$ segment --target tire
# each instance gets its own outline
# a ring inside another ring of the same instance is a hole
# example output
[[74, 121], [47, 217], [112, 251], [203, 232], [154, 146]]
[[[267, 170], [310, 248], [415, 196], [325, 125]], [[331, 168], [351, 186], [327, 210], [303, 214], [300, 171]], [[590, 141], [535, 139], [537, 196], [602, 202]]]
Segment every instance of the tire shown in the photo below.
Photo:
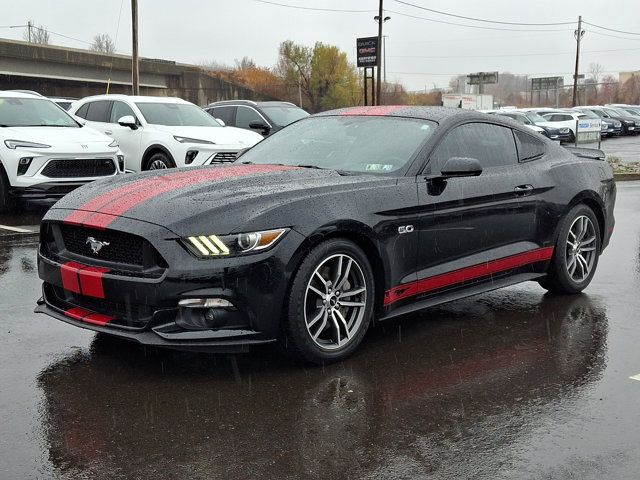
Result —
[[[318, 245], [309, 252], [294, 275], [286, 303], [283, 325], [282, 345], [287, 352], [298, 359], [317, 364], [326, 364], [346, 358], [357, 348], [366, 333], [372, 317], [375, 295], [374, 276], [369, 262], [364, 252], [354, 243], [345, 239], [331, 239]], [[346, 296], [346, 292], [357, 292]]]
[[145, 170], [154, 170], [163, 169], [174, 168], [175, 166], [170, 158], [165, 153], [161, 152], [157, 152], [152, 155], [148, 160], [145, 166]]
[[[563, 220], [561, 226], [547, 275], [544, 279], [539, 282], [542, 287], [552, 292], [562, 294], [572, 294], [579, 293], [587, 287], [593, 278], [597, 267], [601, 245], [599, 222], [592, 209], [582, 203], [573, 207]], [[584, 227], [586, 229], [584, 233], [581, 232]], [[575, 250], [572, 245], [578, 246]]]
[[14, 197], [9, 193], [10, 187], [8, 178], [1, 164], [0, 165], [0, 213], [6, 213], [11, 211], [15, 209], [16, 205], [16, 201]]

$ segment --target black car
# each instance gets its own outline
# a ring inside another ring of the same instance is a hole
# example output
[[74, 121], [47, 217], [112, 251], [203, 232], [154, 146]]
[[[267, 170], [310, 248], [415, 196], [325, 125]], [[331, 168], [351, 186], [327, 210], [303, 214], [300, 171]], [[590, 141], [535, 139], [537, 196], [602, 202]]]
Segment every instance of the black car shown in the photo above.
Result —
[[210, 104], [203, 109], [215, 118], [223, 121], [225, 125], [256, 131], [266, 137], [280, 130], [290, 124], [309, 115], [309, 113], [293, 104], [288, 102], [273, 101], [257, 102], [247, 100], [218, 101]]
[[588, 110], [594, 113], [600, 117], [615, 122], [620, 122], [621, 126], [621, 135], [631, 135], [640, 132], [640, 125], [636, 125], [634, 118], [630, 115], [621, 115], [614, 110], [604, 107], [583, 107], [579, 110]]
[[351, 108], [323, 113], [301, 120], [251, 148], [232, 165], [143, 173], [81, 187], [57, 203], [43, 218], [38, 263], [44, 294], [36, 310], [72, 324], [145, 344], [182, 349], [228, 351], [276, 341], [301, 358], [319, 363], [337, 360], [353, 352], [374, 320], [378, 322], [434, 305], [529, 280], [534, 280], [550, 291], [569, 294], [582, 291], [594, 276], [599, 256], [608, 243], [614, 227], [615, 185], [611, 168], [599, 150], [574, 149], [574, 153], [506, 118], [458, 109], [395, 106]]
[[494, 112], [494, 114], [511, 118], [521, 124], [540, 128], [544, 131], [541, 134], [552, 140], [563, 142], [571, 141], [571, 130], [566, 127], [555, 127], [548, 125], [551, 123], [535, 112], [528, 111], [524, 112], [504, 110]]

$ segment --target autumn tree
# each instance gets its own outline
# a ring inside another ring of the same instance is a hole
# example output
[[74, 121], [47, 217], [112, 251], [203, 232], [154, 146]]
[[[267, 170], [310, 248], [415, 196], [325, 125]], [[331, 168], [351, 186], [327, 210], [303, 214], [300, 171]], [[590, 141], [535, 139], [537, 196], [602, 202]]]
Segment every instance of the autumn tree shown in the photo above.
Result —
[[351, 105], [359, 103], [360, 90], [357, 72], [356, 68], [348, 62], [346, 53], [340, 51], [337, 47], [317, 42], [313, 48], [297, 44], [289, 40], [281, 43], [279, 51], [279, 58], [276, 70], [288, 88], [300, 88], [304, 96], [308, 101], [310, 110], [314, 112]]
[[115, 45], [111, 37], [107, 34], [99, 34], [95, 35], [92, 43], [90, 47], [90, 50], [101, 53], [110, 54], [115, 53]]

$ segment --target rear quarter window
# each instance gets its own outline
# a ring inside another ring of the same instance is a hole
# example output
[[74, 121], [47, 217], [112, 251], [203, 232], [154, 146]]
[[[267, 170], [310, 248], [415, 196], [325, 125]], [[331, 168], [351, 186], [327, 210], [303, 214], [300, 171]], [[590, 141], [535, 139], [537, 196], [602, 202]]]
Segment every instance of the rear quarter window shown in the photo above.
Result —
[[542, 157], [546, 152], [546, 148], [545, 144], [534, 136], [514, 129], [514, 134], [515, 138], [519, 162], [526, 162], [536, 160]]

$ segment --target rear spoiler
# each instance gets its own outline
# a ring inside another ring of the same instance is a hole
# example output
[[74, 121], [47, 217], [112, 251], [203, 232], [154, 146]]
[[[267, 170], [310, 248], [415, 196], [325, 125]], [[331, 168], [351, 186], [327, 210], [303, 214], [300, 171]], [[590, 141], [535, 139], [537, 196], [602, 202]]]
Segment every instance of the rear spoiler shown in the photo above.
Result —
[[601, 150], [597, 149], [587, 148], [573, 147], [565, 146], [564, 148], [574, 155], [581, 158], [585, 158], [595, 160], [600, 160], [604, 161], [606, 158], [606, 154]]

